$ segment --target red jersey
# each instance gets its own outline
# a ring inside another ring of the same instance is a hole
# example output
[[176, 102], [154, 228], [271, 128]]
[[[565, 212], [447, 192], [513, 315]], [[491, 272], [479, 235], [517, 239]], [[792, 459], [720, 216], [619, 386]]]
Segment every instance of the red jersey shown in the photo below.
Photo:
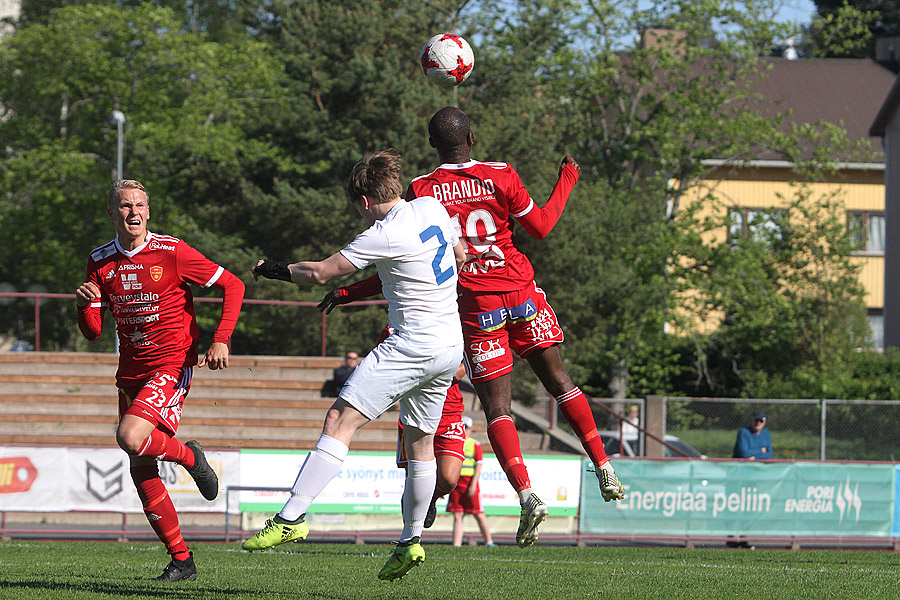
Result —
[[442, 164], [434, 172], [413, 179], [407, 190], [406, 199], [410, 200], [422, 196], [433, 196], [443, 204], [466, 244], [467, 261], [459, 275], [460, 287], [472, 291], [509, 291], [522, 288], [534, 279], [534, 270], [528, 258], [519, 250], [514, 241], [512, 216], [518, 219], [537, 207], [523, 185], [518, 174], [508, 163], [470, 161], [462, 164]]
[[120, 357], [117, 378], [149, 376], [162, 366], [192, 366], [196, 364], [198, 331], [193, 306], [193, 298], [188, 283], [209, 287], [215, 285], [226, 291], [222, 318], [212, 341], [227, 343], [235, 326], [243, 296], [242, 282], [183, 241], [173, 237], [148, 232], [145, 243], [133, 251], [124, 251], [116, 238], [92, 251], [87, 264], [86, 281], [95, 283], [101, 289], [101, 296], [79, 311], [79, 326], [87, 338], [94, 339], [99, 335], [105, 310], [109, 307], [115, 320], [120, 344]]

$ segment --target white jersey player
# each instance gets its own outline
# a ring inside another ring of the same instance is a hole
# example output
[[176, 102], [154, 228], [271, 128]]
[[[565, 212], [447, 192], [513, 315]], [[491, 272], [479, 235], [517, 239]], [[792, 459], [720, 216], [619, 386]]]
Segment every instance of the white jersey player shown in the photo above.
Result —
[[401, 199], [400, 156], [394, 149], [367, 155], [353, 167], [348, 185], [348, 196], [371, 226], [339, 252], [320, 262], [283, 263], [264, 259], [251, 269], [254, 275], [300, 283], [322, 283], [375, 264], [388, 302], [390, 325], [396, 332], [376, 347], [353, 372], [325, 417], [323, 433], [301, 468], [284, 509], [266, 522], [265, 528], [241, 546], [247, 550], [258, 550], [306, 538], [309, 528], [303, 518], [314, 499], [339, 472], [355, 431], [399, 401], [408, 464], [402, 508], [404, 527], [398, 544], [377, 577], [388, 580], [400, 578], [426, 558], [419, 540], [436, 481], [436, 464], [433, 451], [433, 437], [441, 417], [443, 402], [462, 357], [463, 345], [456, 291], [459, 270], [466, 254], [446, 211], [435, 198], [424, 197], [408, 203]]

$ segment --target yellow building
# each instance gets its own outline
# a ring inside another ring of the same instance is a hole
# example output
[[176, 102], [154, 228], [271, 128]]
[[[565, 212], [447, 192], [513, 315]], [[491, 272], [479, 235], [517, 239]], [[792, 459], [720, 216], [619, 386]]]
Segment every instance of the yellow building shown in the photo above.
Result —
[[[881, 63], [866, 59], [797, 59], [767, 58], [770, 67], [766, 77], [756, 83], [753, 90], [762, 97], [757, 109], [764, 114], [789, 114], [788, 120], [796, 124], [826, 122], [835, 124], [846, 130], [849, 140], [866, 146], [864, 151], [831, 158], [840, 164], [838, 170], [824, 181], [808, 184], [814, 197], [838, 192], [843, 197], [847, 223], [859, 245], [852, 259], [862, 263], [860, 277], [866, 291], [865, 301], [874, 345], [883, 347], [883, 328], [885, 253], [885, 207], [884, 156], [879, 139], [869, 135], [869, 128], [895, 81], [895, 73], [887, 62]], [[721, 210], [728, 210], [732, 216], [732, 231], [722, 231], [720, 236], [752, 235], [754, 228], [771, 226], [760, 212], [782, 206], [785, 198], [794, 197], [797, 176], [792, 170], [793, 165], [772, 154], [765, 155], [738, 165], [712, 160], [706, 163], [711, 168], [708, 181], [701, 182], [701, 186], [714, 189]]]

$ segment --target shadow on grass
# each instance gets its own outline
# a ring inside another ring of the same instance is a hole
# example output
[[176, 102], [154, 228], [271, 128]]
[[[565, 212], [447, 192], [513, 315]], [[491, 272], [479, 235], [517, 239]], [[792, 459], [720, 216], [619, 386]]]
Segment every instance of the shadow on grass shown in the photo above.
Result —
[[[199, 598], [262, 597], [269, 599], [286, 598], [297, 598], [296, 591], [286, 590], [282, 593], [248, 588], [224, 588], [219, 586], [209, 587], [204, 581], [186, 581], [174, 583], [166, 583], [147, 580], [113, 580], [74, 582], [48, 581], [44, 580], [40, 581], [24, 579], [16, 580], [5, 578], [0, 582], [0, 597], [10, 597], [26, 599], [34, 597], [41, 591], [48, 593], [58, 593], [60, 598], [65, 597], [66, 592], [87, 592], [108, 595], [115, 598], [182, 598], [195, 600]], [[336, 596], [329, 593], [305, 592], [304, 598], [327, 600], [337, 600], [346, 596]], [[10, 591], [13, 595], [7, 596], [4, 591]]]

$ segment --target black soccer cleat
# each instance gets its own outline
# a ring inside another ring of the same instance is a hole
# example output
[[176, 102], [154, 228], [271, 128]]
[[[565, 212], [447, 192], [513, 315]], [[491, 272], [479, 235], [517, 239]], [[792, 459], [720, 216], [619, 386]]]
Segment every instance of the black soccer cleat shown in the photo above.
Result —
[[195, 466], [187, 470], [189, 474], [194, 480], [202, 496], [207, 500], [212, 501], [217, 497], [219, 489], [218, 478], [215, 472], [210, 466], [206, 458], [202, 448], [198, 442], [194, 440], [190, 440], [184, 444], [194, 453], [195, 461]]
[[162, 574], [158, 577], [151, 579], [155, 581], [174, 582], [185, 580], [196, 580], [197, 576], [196, 567], [191, 554], [187, 559], [181, 561], [173, 559], [165, 568]]
[[424, 520], [423, 528], [431, 528], [436, 518], [436, 500], [433, 499], [429, 507]]

